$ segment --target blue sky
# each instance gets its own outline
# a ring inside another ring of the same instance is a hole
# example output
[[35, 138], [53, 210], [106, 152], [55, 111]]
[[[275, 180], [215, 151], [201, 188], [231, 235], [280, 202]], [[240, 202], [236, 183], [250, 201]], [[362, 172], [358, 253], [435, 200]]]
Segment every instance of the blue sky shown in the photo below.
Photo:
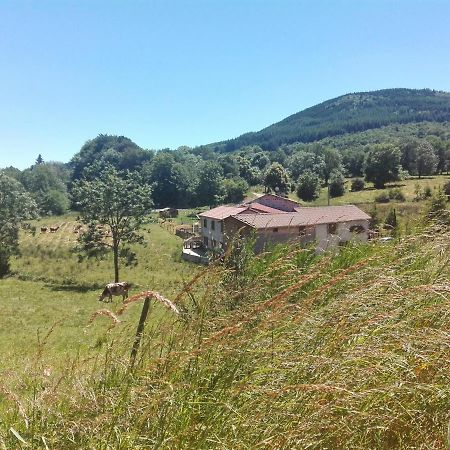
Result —
[[0, 0], [0, 167], [13, 165], [22, 169], [32, 164], [40, 152], [46, 160], [69, 161], [85, 141], [101, 133], [126, 135], [145, 148], [175, 148], [181, 145], [195, 146], [234, 137], [248, 131], [256, 131], [304, 108], [345, 93], [395, 87], [430, 88], [450, 91], [450, 1], [446, 0], [352, 0], [272, 0], [198, 0], [122, 1], [108, 0], [50, 1]]

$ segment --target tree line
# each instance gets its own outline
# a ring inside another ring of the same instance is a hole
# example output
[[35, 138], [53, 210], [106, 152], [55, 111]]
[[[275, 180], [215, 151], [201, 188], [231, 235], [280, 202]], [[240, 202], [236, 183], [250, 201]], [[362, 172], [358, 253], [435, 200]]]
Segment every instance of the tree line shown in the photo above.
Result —
[[[39, 215], [61, 214], [70, 209], [80, 212], [80, 218], [89, 228], [80, 241], [80, 249], [92, 255], [100, 255], [112, 248], [116, 263], [120, 257], [132, 262], [134, 257], [128, 244], [140, 241], [141, 237], [137, 232], [151, 208], [212, 206], [222, 203], [236, 203], [241, 202], [251, 187], [263, 186], [265, 191], [285, 195], [294, 190], [303, 201], [315, 200], [322, 186], [328, 186], [331, 197], [344, 195], [345, 176], [358, 177], [352, 184], [353, 190], [364, 189], [364, 181], [373, 183], [376, 188], [383, 188], [386, 183], [411, 175], [421, 177], [450, 171], [450, 141], [436, 136], [427, 136], [421, 139], [409, 137], [403, 140], [338, 149], [322, 143], [282, 145], [274, 151], [264, 151], [259, 145], [245, 146], [232, 153], [218, 153], [208, 148], [181, 147], [175, 150], [166, 149], [155, 151], [142, 149], [126, 137], [101, 135], [86, 143], [68, 164], [57, 162], [46, 162], [40, 154], [31, 166], [23, 171], [10, 167], [0, 171], [2, 188], [0, 199], [0, 273], [7, 273], [10, 256], [17, 251], [19, 223]], [[99, 235], [96, 225], [108, 223], [112, 237], [112, 243], [106, 243]], [[120, 211], [120, 215], [107, 218], [111, 211]]]

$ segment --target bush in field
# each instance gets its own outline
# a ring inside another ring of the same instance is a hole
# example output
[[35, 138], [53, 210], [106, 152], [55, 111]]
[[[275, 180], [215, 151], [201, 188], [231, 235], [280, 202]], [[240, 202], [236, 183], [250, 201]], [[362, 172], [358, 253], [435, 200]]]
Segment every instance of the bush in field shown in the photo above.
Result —
[[450, 180], [448, 181], [444, 184], [443, 190], [444, 192], [447, 196], [450, 196]]
[[391, 229], [396, 229], [398, 222], [397, 224], [397, 219], [396, 212], [395, 208], [391, 208], [385, 220], [385, 225], [386, 225]]
[[450, 225], [450, 212], [447, 208], [447, 198], [443, 190], [440, 187], [431, 198], [429, 203], [427, 215], [428, 219], [435, 221], [441, 224]]
[[375, 203], [373, 203], [373, 205], [370, 211], [369, 212], [370, 217], [369, 222], [369, 227], [372, 229], [378, 229], [379, 223], [380, 225], [380, 220], [377, 208], [377, 204]]
[[390, 202], [390, 198], [388, 194], [389, 193], [383, 192], [375, 196], [375, 202], [380, 203], [388, 203]]
[[319, 177], [315, 174], [309, 171], [305, 171], [298, 179], [297, 191], [296, 191], [299, 198], [305, 201], [311, 201], [319, 197], [320, 181]]
[[365, 182], [364, 179], [360, 178], [356, 178], [352, 180], [351, 187], [351, 191], [355, 192], [364, 190], [365, 186]]
[[389, 199], [398, 201], [403, 202], [407, 199], [406, 198], [403, 192], [398, 188], [390, 188], [388, 192]]

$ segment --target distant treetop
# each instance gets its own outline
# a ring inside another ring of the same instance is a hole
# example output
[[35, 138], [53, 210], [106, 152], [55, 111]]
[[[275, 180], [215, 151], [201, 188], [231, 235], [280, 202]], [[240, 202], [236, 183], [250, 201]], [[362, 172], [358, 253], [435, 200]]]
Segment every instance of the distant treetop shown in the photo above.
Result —
[[153, 158], [153, 153], [140, 147], [127, 137], [110, 135], [105, 134], [101, 134], [95, 138], [86, 142], [82, 147], [78, 153], [74, 155], [69, 164], [73, 170], [72, 179], [76, 180], [81, 178], [85, 169], [90, 166], [97, 164], [99, 173], [103, 167], [110, 165], [114, 166], [117, 170], [133, 170]]

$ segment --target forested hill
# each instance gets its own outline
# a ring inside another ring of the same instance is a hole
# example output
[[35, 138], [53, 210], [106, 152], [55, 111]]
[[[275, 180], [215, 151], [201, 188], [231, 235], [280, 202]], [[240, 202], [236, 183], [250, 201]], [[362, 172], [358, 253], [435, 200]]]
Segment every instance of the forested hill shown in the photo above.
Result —
[[450, 93], [425, 89], [421, 90], [409, 89], [387, 89], [378, 91], [347, 94], [314, 106], [292, 115], [279, 122], [269, 126], [260, 131], [247, 133], [231, 140], [210, 144], [209, 148], [222, 152], [230, 152], [247, 145], [259, 145], [265, 150], [276, 150], [280, 145], [298, 142], [312, 142], [328, 137], [357, 132], [373, 129], [388, 125], [428, 121], [433, 122], [442, 122], [450, 120]]

